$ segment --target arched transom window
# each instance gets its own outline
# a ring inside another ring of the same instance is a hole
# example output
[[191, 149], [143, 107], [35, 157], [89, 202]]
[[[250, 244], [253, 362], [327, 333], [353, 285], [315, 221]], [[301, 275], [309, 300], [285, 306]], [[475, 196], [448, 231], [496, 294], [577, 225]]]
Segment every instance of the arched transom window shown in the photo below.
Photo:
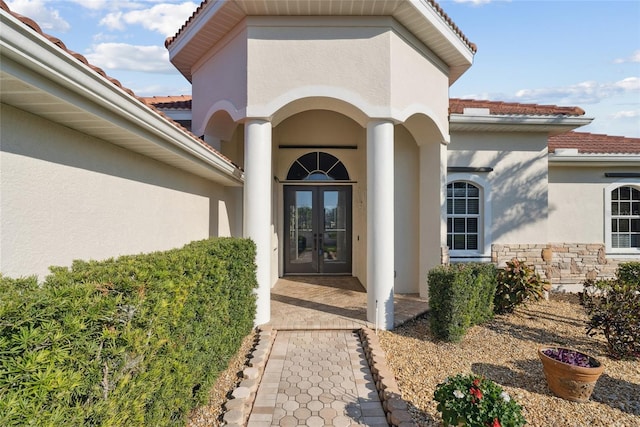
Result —
[[460, 181], [455, 181], [447, 185], [447, 245], [453, 251], [477, 251], [481, 248], [480, 243], [480, 188], [468, 182]]
[[324, 152], [311, 152], [300, 157], [293, 163], [288, 172], [287, 176], [287, 180], [294, 181], [304, 180], [311, 181], [349, 181], [349, 176], [347, 170], [341, 161], [334, 156]]

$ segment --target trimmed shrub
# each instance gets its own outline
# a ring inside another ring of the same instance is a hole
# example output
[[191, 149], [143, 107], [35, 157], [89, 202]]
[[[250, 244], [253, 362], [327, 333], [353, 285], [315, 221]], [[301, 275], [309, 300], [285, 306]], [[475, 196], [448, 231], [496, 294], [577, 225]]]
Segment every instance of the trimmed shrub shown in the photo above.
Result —
[[640, 359], [640, 284], [638, 277], [640, 263], [624, 263], [619, 266], [616, 280], [608, 280], [588, 281], [584, 283], [583, 302], [590, 318], [587, 323], [587, 333], [591, 336], [601, 332], [605, 337], [608, 344], [608, 352], [611, 357], [618, 359]]
[[497, 279], [497, 283], [494, 301], [494, 309], [496, 314], [501, 314], [513, 312], [516, 307], [531, 300], [536, 301], [542, 298], [544, 294], [544, 288], [547, 283], [536, 273], [534, 268], [515, 258], [506, 263], [506, 268], [498, 270]]
[[255, 314], [255, 246], [251, 241], [236, 239], [212, 239], [189, 244], [180, 249], [95, 262], [75, 261], [71, 268], [54, 267], [42, 286], [38, 286], [35, 279], [0, 279], [0, 425], [79, 426], [183, 425], [190, 410], [204, 401], [211, 386], [252, 328]]
[[447, 266], [439, 266], [431, 270], [428, 275], [429, 291], [430, 321], [431, 329], [435, 336], [446, 341], [459, 342], [471, 326], [485, 322], [493, 317], [493, 300], [495, 291], [496, 275], [496, 270], [493, 264], [464, 263]]

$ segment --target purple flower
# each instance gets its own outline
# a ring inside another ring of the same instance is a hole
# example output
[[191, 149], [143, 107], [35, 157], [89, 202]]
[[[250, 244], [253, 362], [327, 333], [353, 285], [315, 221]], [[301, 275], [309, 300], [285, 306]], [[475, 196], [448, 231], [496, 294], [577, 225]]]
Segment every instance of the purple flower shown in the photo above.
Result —
[[558, 361], [575, 366], [582, 367], [595, 367], [595, 365], [591, 362], [590, 357], [584, 354], [574, 350], [563, 348], [550, 348], [543, 350], [543, 353], [549, 357]]

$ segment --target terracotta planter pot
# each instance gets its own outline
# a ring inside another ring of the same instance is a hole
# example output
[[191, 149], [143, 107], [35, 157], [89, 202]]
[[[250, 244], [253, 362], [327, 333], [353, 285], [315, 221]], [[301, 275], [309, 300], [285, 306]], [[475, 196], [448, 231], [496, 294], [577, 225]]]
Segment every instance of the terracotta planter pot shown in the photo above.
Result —
[[578, 352], [588, 357], [596, 367], [581, 367], [561, 362], [543, 353], [544, 350], [555, 348], [564, 348], [569, 350], [578, 351], [570, 348], [551, 346], [540, 346], [538, 349], [538, 355], [543, 365], [543, 370], [550, 390], [557, 396], [567, 400], [578, 402], [587, 402], [591, 395], [598, 379], [605, 367], [597, 360], [591, 356], [583, 352], [579, 351]]

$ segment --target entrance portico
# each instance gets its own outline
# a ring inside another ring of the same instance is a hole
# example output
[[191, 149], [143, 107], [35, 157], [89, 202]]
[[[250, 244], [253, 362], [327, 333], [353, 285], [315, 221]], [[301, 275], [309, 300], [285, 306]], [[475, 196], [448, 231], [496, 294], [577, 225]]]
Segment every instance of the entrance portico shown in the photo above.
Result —
[[[366, 2], [361, 16], [340, 16], [353, 1], [326, 2], [299, 1], [301, 16], [283, 16], [278, 1], [257, 4], [235, 1], [206, 3], [195, 21], [168, 44], [171, 60], [193, 84], [193, 130], [245, 170], [244, 203], [244, 235], [254, 240], [257, 248], [258, 302], [256, 325], [269, 322], [270, 290], [278, 278], [292, 270], [286, 249], [309, 255], [319, 265], [331, 256], [326, 243], [342, 231], [339, 227], [312, 228], [303, 248], [290, 240], [289, 209], [291, 205], [287, 191], [296, 185], [308, 186], [311, 197], [319, 191], [333, 191], [332, 186], [347, 186], [350, 199], [350, 245], [351, 272], [367, 289], [367, 320], [386, 330], [394, 328], [393, 293], [419, 293], [426, 297], [426, 271], [440, 262], [440, 249], [444, 242], [442, 206], [448, 135], [448, 86], [471, 64], [473, 49], [428, 3], [399, 0], [372, 7], [375, 2]], [[298, 158], [314, 153], [325, 153], [341, 161], [349, 172], [349, 181], [292, 182], [286, 174]], [[319, 10], [302, 12], [314, 2]], [[330, 273], [318, 267], [318, 273]]]

